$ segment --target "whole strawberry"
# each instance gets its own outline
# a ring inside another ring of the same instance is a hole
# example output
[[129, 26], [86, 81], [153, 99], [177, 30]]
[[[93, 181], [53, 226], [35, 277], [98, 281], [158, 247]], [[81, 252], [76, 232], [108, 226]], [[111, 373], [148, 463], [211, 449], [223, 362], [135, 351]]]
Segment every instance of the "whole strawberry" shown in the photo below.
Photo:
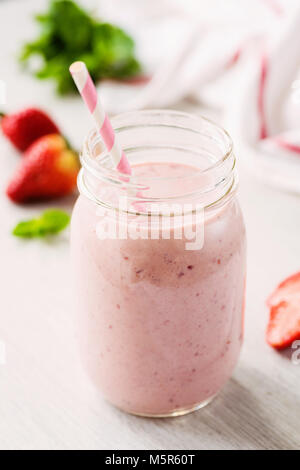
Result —
[[80, 166], [77, 154], [69, 148], [64, 138], [57, 134], [51, 134], [40, 138], [28, 148], [15, 173], [7, 188], [6, 192], [9, 198], [13, 201], [19, 203], [37, 200], [46, 200], [66, 195], [74, 190], [76, 184], [77, 176]]
[[36, 139], [48, 134], [61, 133], [56, 125], [43, 111], [36, 108], [28, 108], [17, 113], [6, 115], [0, 113], [1, 123], [1, 127], [4, 134], [19, 151], [24, 152]]

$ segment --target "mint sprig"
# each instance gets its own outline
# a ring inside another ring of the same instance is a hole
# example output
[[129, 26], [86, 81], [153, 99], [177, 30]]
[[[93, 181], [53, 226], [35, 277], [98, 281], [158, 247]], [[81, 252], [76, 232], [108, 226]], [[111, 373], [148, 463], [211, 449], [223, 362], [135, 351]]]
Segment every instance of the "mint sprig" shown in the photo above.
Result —
[[36, 72], [36, 76], [40, 79], [53, 79], [56, 83], [56, 89], [59, 94], [65, 94], [77, 90], [69, 72], [69, 65], [76, 60], [81, 60], [86, 63], [92, 78], [96, 81], [104, 79], [128, 79], [140, 75], [141, 67], [135, 56], [135, 47], [133, 39], [122, 29], [114, 25], [97, 20], [72, 0], [52, 0], [49, 5], [48, 11], [43, 14], [36, 16], [36, 20], [39, 24], [41, 31], [39, 36], [35, 41], [27, 43], [23, 46], [20, 59], [26, 65], [32, 56], [38, 55], [42, 60], [42, 65]]
[[70, 215], [63, 211], [58, 209], [50, 209], [45, 211], [37, 218], [25, 221], [22, 221], [16, 225], [12, 232], [14, 236], [25, 238], [34, 238], [43, 237], [47, 235], [59, 233], [67, 227], [70, 221]]

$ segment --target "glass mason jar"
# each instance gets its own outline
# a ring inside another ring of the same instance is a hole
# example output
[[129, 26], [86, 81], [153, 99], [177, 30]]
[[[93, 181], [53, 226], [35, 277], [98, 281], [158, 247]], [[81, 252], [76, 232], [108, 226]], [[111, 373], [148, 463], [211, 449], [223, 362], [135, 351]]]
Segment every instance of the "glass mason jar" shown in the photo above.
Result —
[[244, 221], [236, 197], [235, 159], [230, 137], [224, 130], [204, 118], [183, 113], [168, 111], [144, 111], [118, 115], [112, 122], [121, 144], [133, 168], [133, 176], [127, 177], [113, 169], [109, 156], [104, 150], [96, 131], [91, 132], [85, 141], [81, 157], [82, 169], [78, 179], [80, 194], [72, 216], [71, 244], [72, 260], [76, 286], [79, 333], [83, 362], [91, 379], [107, 400], [119, 408], [130, 413], [146, 416], [177, 416], [205, 406], [219, 391], [230, 377], [238, 359], [243, 337], [246, 249]]

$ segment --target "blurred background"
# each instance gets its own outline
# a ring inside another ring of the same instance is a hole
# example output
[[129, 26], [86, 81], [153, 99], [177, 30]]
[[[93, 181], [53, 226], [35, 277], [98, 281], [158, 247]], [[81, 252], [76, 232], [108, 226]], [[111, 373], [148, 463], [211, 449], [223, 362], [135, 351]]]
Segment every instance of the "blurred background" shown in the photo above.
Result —
[[75, 185], [67, 196], [20, 204], [20, 194], [7, 197], [7, 184], [15, 180], [15, 174], [22, 160], [22, 154], [12, 142], [11, 125], [4, 130], [4, 117], [0, 139], [0, 246], [1, 262], [0, 277], [1, 293], [0, 316], [0, 448], [149, 448], [160, 449], [217, 448], [228, 449], [299, 448], [299, 369], [290, 360], [291, 350], [279, 355], [266, 345], [264, 339], [267, 316], [265, 300], [278, 282], [299, 269], [300, 204], [300, 0], [119, 0], [0, 0], [0, 111], [7, 115], [34, 107], [44, 110], [78, 153], [92, 122], [72, 84], [67, 68], [73, 60], [82, 59], [86, 61], [96, 83], [102, 102], [110, 115], [130, 110], [150, 108], [171, 108], [208, 116], [224, 126], [233, 137], [240, 175], [239, 195], [245, 216], [249, 246], [245, 345], [240, 364], [233, 379], [216, 402], [202, 412], [200, 421], [196, 416], [164, 423], [161, 428], [150, 420], [141, 425], [137, 419], [113, 410], [96, 396], [79, 367], [73, 331], [72, 291], [69, 266], [69, 231], [49, 239], [23, 240], [12, 236], [11, 231], [19, 221], [35, 218], [45, 209], [55, 207], [70, 213], [77, 196]]
[[[55, 87], [64, 86], [54, 77], [61, 76], [61, 82], [69, 80], [66, 69], [67, 59], [84, 58], [95, 73], [103, 104], [111, 114], [141, 108], [175, 108], [204, 113], [222, 122], [233, 135], [236, 145], [241, 145], [241, 157], [255, 173], [284, 188], [299, 192], [299, 121], [300, 117], [299, 44], [299, 26], [300, 20], [299, 3], [295, 0], [226, 0], [194, 0], [183, 1], [177, 0], [87, 0], [78, 2], [91, 17], [105, 23], [119, 26], [134, 42], [134, 50], [130, 50], [125, 38], [107, 37], [100, 31], [95, 40], [94, 56], [84, 46], [84, 35], [88, 33], [85, 22], [59, 11], [64, 18], [64, 39], [74, 43], [74, 36], [78, 39], [72, 49], [68, 47], [62, 63], [59, 47], [52, 52], [51, 61], [45, 60], [48, 69], [40, 74], [40, 79], [32, 80], [32, 75], [21, 68], [18, 58], [26, 43], [45, 37], [49, 24], [35, 21], [33, 15], [49, 13], [51, 3], [47, 0], [1, 0], [1, 79], [6, 83], [7, 105], [11, 110], [35, 104], [50, 111], [78, 147], [91, 124], [81, 106], [80, 100], [70, 93], [67, 86], [59, 97], [55, 92]], [[25, 63], [34, 70], [40, 70], [43, 53], [49, 55], [50, 48], [39, 46]], [[95, 71], [104, 60], [109, 62], [105, 70]], [[104, 58], [103, 49], [108, 46], [109, 50]], [[123, 69], [115, 69], [124, 60]], [[138, 62], [138, 66], [132, 63], [133, 59]]]

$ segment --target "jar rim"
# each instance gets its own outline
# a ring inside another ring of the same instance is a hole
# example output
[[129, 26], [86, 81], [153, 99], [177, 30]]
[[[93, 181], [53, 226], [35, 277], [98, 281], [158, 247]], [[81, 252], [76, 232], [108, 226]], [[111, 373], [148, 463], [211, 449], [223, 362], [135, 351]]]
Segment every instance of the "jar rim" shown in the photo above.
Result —
[[[175, 183], [204, 175], [208, 175], [210, 183], [200, 187], [196, 191], [188, 192], [185, 196], [192, 199], [200, 195], [212, 194], [218, 192], [218, 196], [207, 207], [219, 204], [221, 199], [227, 200], [235, 191], [236, 186], [235, 169], [235, 157], [233, 151], [233, 142], [228, 132], [219, 125], [206, 117], [175, 110], [162, 110], [154, 110], [132, 111], [117, 115], [112, 120], [112, 125], [116, 133], [120, 135], [124, 131], [123, 137], [127, 143], [122, 147], [126, 154], [131, 156], [133, 152], [165, 150], [182, 151], [193, 157], [202, 157], [208, 155], [208, 167], [202, 168], [191, 165], [191, 173], [173, 176], [141, 176], [129, 175], [124, 178], [124, 174], [113, 168], [109, 153], [103, 149], [104, 145], [96, 129], [91, 130], [85, 140], [81, 155], [82, 169], [78, 181], [79, 189], [85, 190], [85, 194], [89, 193], [89, 197], [93, 196], [93, 191], [88, 188], [88, 180], [92, 179], [113, 185], [116, 189], [125, 187], [129, 192], [128, 200], [138, 200], [156, 203], [163, 200], [169, 202], [180, 200], [181, 196], [152, 197], [147, 196], [143, 197], [143, 192], [149, 189], [150, 182], [161, 182], [162, 186], [166, 182]], [[128, 137], [135, 130], [143, 132], [143, 128], [152, 128], [162, 128], [163, 134], [168, 131], [182, 131], [183, 141], [191, 133], [187, 144], [176, 139], [170, 143], [166, 140], [156, 142], [158, 137], [155, 133], [154, 141], [138, 142], [132, 145]], [[93, 158], [92, 153], [95, 149], [98, 143], [101, 147]], [[197, 141], [198, 136], [203, 139], [201, 146]], [[102, 200], [95, 197], [96, 202], [102, 204]], [[205, 149], [207, 144], [210, 150]]]
[[[205, 116], [174, 110], [155, 109], [151, 110], [131, 111], [116, 115], [111, 120], [116, 135], [122, 131], [135, 129], [149, 126], [154, 127], [163, 127], [184, 130], [204, 136], [204, 133], [185, 125], [176, 125], [168, 123], [148, 124], [128, 124], [124, 125], [118, 124], [118, 120], [130, 121], [135, 116], [147, 118], [148, 117], [152, 118], [157, 117], [166, 116], [191, 119], [195, 124], [203, 122], [209, 125], [213, 129], [221, 134], [224, 139], [225, 147], [222, 157], [214, 162], [205, 169], [193, 168], [193, 175], [204, 174], [211, 172], [219, 167], [229, 159], [233, 152], [233, 142], [228, 132], [221, 126]], [[103, 165], [99, 164], [99, 160], [110, 159], [109, 152], [105, 149], [100, 153], [96, 161], [97, 165], [93, 164], [92, 160], [85, 157], [87, 149], [83, 149], [80, 156], [81, 162], [83, 167], [90, 171], [96, 176], [97, 172], [101, 177], [120, 178], [120, 173], [117, 169], [104, 167]], [[152, 181], [164, 181], [180, 179], [181, 180], [191, 178], [190, 174], [182, 176], [172, 176], [168, 177], [154, 176], [143, 176], [143, 180]], [[92, 128], [87, 135], [85, 142], [89, 141], [96, 130]], [[129, 178], [133, 181], [137, 178], [133, 175]], [[97, 139], [101, 142], [100, 135]]]

